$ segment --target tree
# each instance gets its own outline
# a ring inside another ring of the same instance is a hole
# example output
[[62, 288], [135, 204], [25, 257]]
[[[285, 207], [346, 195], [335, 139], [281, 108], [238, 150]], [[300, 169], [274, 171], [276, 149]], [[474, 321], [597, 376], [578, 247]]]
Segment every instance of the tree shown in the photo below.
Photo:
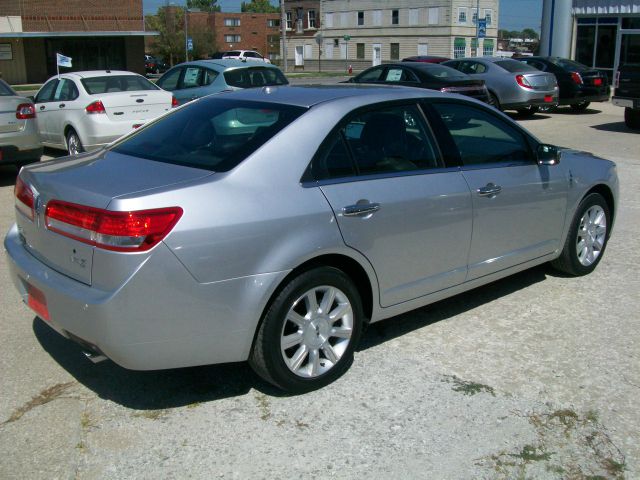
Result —
[[217, 4], [217, 0], [187, 0], [186, 5], [188, 9], [198, 9], [203, 12], [217, 12], [221, 11], [221, 7]]
[[530, 28], [527, 28], [523, 29], [522, 34], [524, 38], [533, 39], [538, 39], [539, 37], [538, 33], [534, 30]]
[[241, 2], [241, 12], [256, 13], [279, 13], [279, 8], [273, 5], [267, 0], [250, 0], [250, 2]]
[[160, 56], [172, 66], [179, 61], [184, 60], [184, 50], [185, 46], [184, 31], [184, 10], [181, 8], [166, 6], [158, 9], [157, 15], [150, 15], [145, 18], [148, 29], [159, 32], [159, 36], [154, 37], [155, 42], [152, 48], [152, 53]]

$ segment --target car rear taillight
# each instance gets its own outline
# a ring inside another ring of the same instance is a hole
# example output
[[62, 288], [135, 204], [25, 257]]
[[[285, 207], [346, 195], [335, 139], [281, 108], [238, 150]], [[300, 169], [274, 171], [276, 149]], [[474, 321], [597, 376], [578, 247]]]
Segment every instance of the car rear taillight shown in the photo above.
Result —
[[35, 118], [36, 116], [35, 106], [30, 103], [23, 103], [19, 104], [16, 110], [16, 119], [28, 119]]
[[524, 75], [516, 75], [515, 78], [518, 85], [524, 88], [531, 89], [533, 89], [533, 86], [532, 86]]
[[581, 75], [577, 72], [571, 72], [571, 78], [574, 83], [578, 85], [582, 85], [583, 84], [583, 80]]
[[99, 100], [97, 100], [87, 106], [85, 109], [88, 114], [102, 114], [106, 113], [105, 107], [104, 107], [103, 103]]
[[604, 83], [603, 82], [602, 78], [594, 78], [593, 81], [593, 85], [596, 86], [600, 86]]
[[173, 207], [149, 210], [124, 212], [99, 209], [52, 199], [47, 205], [45, 212], [45, 223], [48, 230], [106, 250], [136, 252], [149, 250], [163, 240], [176, 224], [183, 214], [183, 210], [179, 207]]
[[172, 96], [172, 101], [171, 103], [172, 107], [176, 107], [179, 106], [179, 103], [175, 96]]
[[35, 214], [34, 215], [35, 197], [31, 188], [19, 177], [17, 177], [16, 183], [14, 188], [15, 202], [16, 209], [28, 218], [33, 221]]

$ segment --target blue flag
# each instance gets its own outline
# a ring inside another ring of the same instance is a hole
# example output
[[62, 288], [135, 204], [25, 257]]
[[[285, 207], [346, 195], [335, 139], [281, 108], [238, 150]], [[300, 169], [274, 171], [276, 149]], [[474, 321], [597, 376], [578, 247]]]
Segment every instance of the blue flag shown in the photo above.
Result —
[[68, 68], [72, 67], [72, 58], [63, 55], [58, 53], [56, 53], [57, 61], [57, 66], [68, 67]]

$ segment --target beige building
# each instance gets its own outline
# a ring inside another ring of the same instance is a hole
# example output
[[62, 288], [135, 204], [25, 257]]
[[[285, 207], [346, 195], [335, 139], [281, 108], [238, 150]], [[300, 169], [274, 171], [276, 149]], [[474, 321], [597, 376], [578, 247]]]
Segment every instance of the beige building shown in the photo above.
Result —
[[[476, 55], [477, 0], [395, 0], [391, 2], [384, 0], [320, 0], [320, 25], [319, 32], [322, 36], [320, 58], [324, 69], [341, 69], [351, 65], [357, 70], [384, 62], [397, 61], [410, 56], [421, 55], [444, 56], [449, 58]], [[480, 21], [486, 20], [485, 38], [480, 38], [479, 55], [492, 55], [497, 48], [497, 22], [499, 10], [499, 0], [480, 0]], [[288, 44], [289, 59], [297, 66], [317, 68], [319, 44], [313, 38], [291, 40]]]

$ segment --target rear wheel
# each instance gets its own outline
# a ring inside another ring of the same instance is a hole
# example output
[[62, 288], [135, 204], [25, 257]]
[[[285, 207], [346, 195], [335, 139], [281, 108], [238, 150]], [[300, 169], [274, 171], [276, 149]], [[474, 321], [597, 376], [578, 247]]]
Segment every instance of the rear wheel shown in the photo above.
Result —
[[586, 196], [581, 202], [577, 209], [561, 254], [551, 265], [565, 273], [576, 276], [586, 275], [593, 271], [601, 259], [607, 244], [608, 236], [608, 228], [610, 224], [610, 212], [609, 207], [603, 196], [595, 192]]
[[573, 111], [577, 112], [581, 112], [586, 110], [590, 104], [590, 102], [583, 102], [578, 103], [574, 104], [571, 104], [570, 107]]
[[640, 129], [640, 110], [635, 110], [626, 106], [625, 111], [625, 125], [631, 129]]
[[66, 135], [67, 147], [69, 155], [77, 155], [85, 151], [77, 133], [71, 128]]
[[498, 110], [502, 110], [501, 109], [500, 103], [496, 95], [489, 91], [488, 96], [488, 104], [492, 106]]
[[361, 332], [363, 315], [360, 297], [351, 280], [340, 270], [330, 267], [320, 267], [303, 273], [291, 280], [271, 303], [262, 320], [249, 361], [253, 369], [266, 380], [284, 390], [294, 392], [304, 392], [319, 388], [335, 380], [347, 370], [352, 363], [353, 353]]
[[518, 109], [517, 111], [520, 116], [523, 117], [530, 117], [534, 115], [534, 114], [538, 112], [538, 107], [533, 105], [529, 105], [528, 107]]

